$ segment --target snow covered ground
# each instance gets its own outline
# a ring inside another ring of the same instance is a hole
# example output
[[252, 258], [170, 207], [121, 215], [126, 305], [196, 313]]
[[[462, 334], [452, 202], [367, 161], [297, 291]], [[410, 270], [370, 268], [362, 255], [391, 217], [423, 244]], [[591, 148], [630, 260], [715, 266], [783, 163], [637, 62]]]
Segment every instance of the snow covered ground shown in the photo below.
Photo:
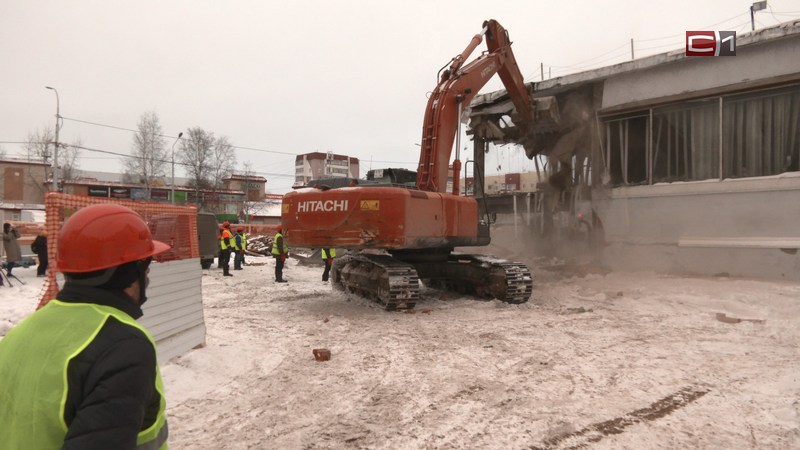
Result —
[[[596, 449], [704, 448], [717, 449], [763, 448], [800, 449], [800, 284], [724, 278], [693, 278], [644, 273], [577, 274], [544, 261], [529, 261], [537, 277], [533, 301], [519, 306], [426, 290], [413, 313], [386, 312], [377, 305], [335, 291], [320, 281], [322, 266], [307, 267], [290, 258], [285, 274], [290, 283], [274, 284], [272, 258], [247, 257], [251, 265], [225, 279], [217, 268], [206, 271], [202, 280], [208, 345], [162, 364], [167, 393], [171, 448], [178, 449], [465, 449], [591, 448]], [[14, 271], [27, 285], [0, 288], [0, 336], [35, 308], [42, 281], [33, 267]], [[314, 348], [328, 348], [333, 355], [328, 362], [316, 362], [311, 353]]]

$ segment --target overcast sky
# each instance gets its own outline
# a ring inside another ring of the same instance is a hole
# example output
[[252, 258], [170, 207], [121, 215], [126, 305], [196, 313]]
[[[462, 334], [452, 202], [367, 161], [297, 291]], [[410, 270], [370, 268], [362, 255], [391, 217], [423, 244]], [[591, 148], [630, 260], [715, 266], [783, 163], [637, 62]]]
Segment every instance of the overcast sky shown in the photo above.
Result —
[[[497, 19], [510, 33], [516, 58], [527, 82], [541, 80], [540, 63], [553, 77], [630, 60], [630, 38], [634, 39], [636, 58], [682, 48], [686, 30], [750, 30], [750, 1], [728, 0], [605, 1], [343, 0], [336, 1], [144, 0], [121, 2], [102, 0], [53, 1], [31, 0], [0, 0], [0, 146], [9, 157], [23, 154], [19, 145], [29, 133], [55, 123], [56, 96], [45, 85], [58, 89], [63, 124], [60, 140], [68, 142], [80, 137], [85, 147], [129, 155], [136, 126], [143, 112], [156, 111], [166, 135], [174, 137], [191, 126], [229, 137], [235, 147], [237, 167], [249, 161], [254, 171], [268, 179], [267, 192], [284, 193], [293, 182], [295, 155], [315, 151], [345, 154], [361, 159], [362, 176], [369, 167], [416, 167], [426, 95], [436, 86], [436, 72], [467, 45], [486, 19]], [[757, 29], [800, 18], [800, 0], [769, 0], [769, 9], [755, 13]], [[518, 149], [503, 147], [488, 158], [488, 171], [520, 171], [533, 169]], [[121, 157], [83, 149], [78, 163], [83, 170], [119, 171]], [[496, 77], [481, 92], [503, 88]]]

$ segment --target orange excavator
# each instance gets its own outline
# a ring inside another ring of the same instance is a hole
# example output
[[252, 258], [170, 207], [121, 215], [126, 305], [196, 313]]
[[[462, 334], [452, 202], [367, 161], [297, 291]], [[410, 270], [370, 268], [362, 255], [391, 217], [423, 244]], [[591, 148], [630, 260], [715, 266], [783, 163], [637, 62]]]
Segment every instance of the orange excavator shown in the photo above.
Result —
[[[446, 192], [453, 145], [458, 133], [462, 110], [495, 73], [499, 75], [516, 109], [512, 118], [517, 134], [517, 142], [531, 142], [524, 137], [532, 132], [537, 104], [526, 87], [514, 57], [507, 31], [495, 20], [484, 21], [482, 32], [474, 36], [467, 48], [440, 71], [438, 83], [429, 98], [425, 112], [420, 156], [415, 183], [380, 182], [380, 176], [372, 176], [370, 180], [351, 180], [348, 186], [332, 187], [321, 184], [287, 193], [282, 202], [282, 221], [289, 245], [298, 247], [351, 249], [347, 255], [336, 260], [331, 272], [333, 286], [379, 301], [388, 309], [413, 308], [419, 297], [419, 280], [430, 286], [516, 303], [528, 302], [533, 288], [533, 277], [527, 265], [487, 256], [457, 253], [452, 250], [457, 247], [484, 246], [490, 243], [489, 218], [473, 196], [460, 195], [459, 179], [461, 164], [457, 153], [452, 168], [452, 191]], [[488, 51], [469, 63], [464, 63], [486, 35]], [[476, 164], [475, 173], [482, 178], [484, 169]]]

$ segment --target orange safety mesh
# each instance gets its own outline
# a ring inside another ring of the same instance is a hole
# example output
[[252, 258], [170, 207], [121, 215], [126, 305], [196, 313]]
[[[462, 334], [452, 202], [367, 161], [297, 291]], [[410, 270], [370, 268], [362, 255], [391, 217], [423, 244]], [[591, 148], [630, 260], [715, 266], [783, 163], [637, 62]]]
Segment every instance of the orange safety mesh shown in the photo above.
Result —
[[[50, 192], [45, 196], [45, 207], [46, 219], [45, 228], [48, 234], [48, 256], [50, 262], [40, 297], [40, 301], [37, 309], [47, 304], [60, 290], [57, 280], [57, 252], [59, 232], [65, 220], [82, 207], [103, 203], [117, 204], [130, 208], [140, 214], [148, 224], [154, 239], [167, 243], [173, 248], [153, 257], [155, 262], [160, 262], [199, 257], [199, 249], [197, 225], [197, 208], [193, 206], [179, 206], [161, 203], [82, 196]], [[87, 251], [92, 251], [91, 247], [87, 247]]]

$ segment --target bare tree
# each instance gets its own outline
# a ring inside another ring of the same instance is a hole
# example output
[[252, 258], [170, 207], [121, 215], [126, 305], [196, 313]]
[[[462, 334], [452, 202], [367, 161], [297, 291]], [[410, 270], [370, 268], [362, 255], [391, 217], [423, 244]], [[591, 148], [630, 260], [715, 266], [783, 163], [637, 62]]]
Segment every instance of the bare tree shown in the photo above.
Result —
[[226, 136], [221, 136], [215, 140], [211, 156], [211, 183], [214, 188], [218, 189], [222, 187], [222, 180], [232, 174], [234, 170], [236, 159], [233, 147]]
[[212, 186], [211, 180], [213, 151], [215, 140], [213, 133], [207, 132], [199, 127], [189, 128], [180, 143], [179, 151], [177, 155], [178, 161], [183, 165], [189, 179], [189, 186], [199, 189], [204, 189]]
[[60, 149], [59, 156], [60, 177], [65, 181], [74, 180], [78, 174], [78, 159], [80, 152], [80, 150], [83, 146], [82, 139], [79, 137], [70, 144], [59, 144]]
[[23, 146], [26, 152], [27, 158], [33, 160], [42, 160], [43, 163], [47, 164], [51, 164], [54, 146], [54, 132], [52, 128], [48, 126], [44, 126], [41, 130], [37, 130], [28, 133], [26, 142]]
[[[55, 136], [52, 128], [45, 125], [42, 129], [33, 131], [28, 133], [27, 139], [23, 147], [29, 160], [41, 160], [44, 164], [52, 165], [53, 151], [55, 147]], [[82, 145], [83, 147], [81, 138], [77, 138], [70, 145], [59, 141], [59, 158], [58, 163], [61, 180], [72, 180], [77, 176], [78, 164], [78, 159]]]
[[124, 161], [125, 171], [125, 178], [134, 181], [145, 184], [149, 196], [150, 187], [155, 179], [163, 179], [166, 173], [165, 168], [169, 162], [165, 143], [162, 137], [162, 128], [157, 114], [153, 111], [142, 113], [138, 126], [138, 130], [134, 136], [132, 156]]

